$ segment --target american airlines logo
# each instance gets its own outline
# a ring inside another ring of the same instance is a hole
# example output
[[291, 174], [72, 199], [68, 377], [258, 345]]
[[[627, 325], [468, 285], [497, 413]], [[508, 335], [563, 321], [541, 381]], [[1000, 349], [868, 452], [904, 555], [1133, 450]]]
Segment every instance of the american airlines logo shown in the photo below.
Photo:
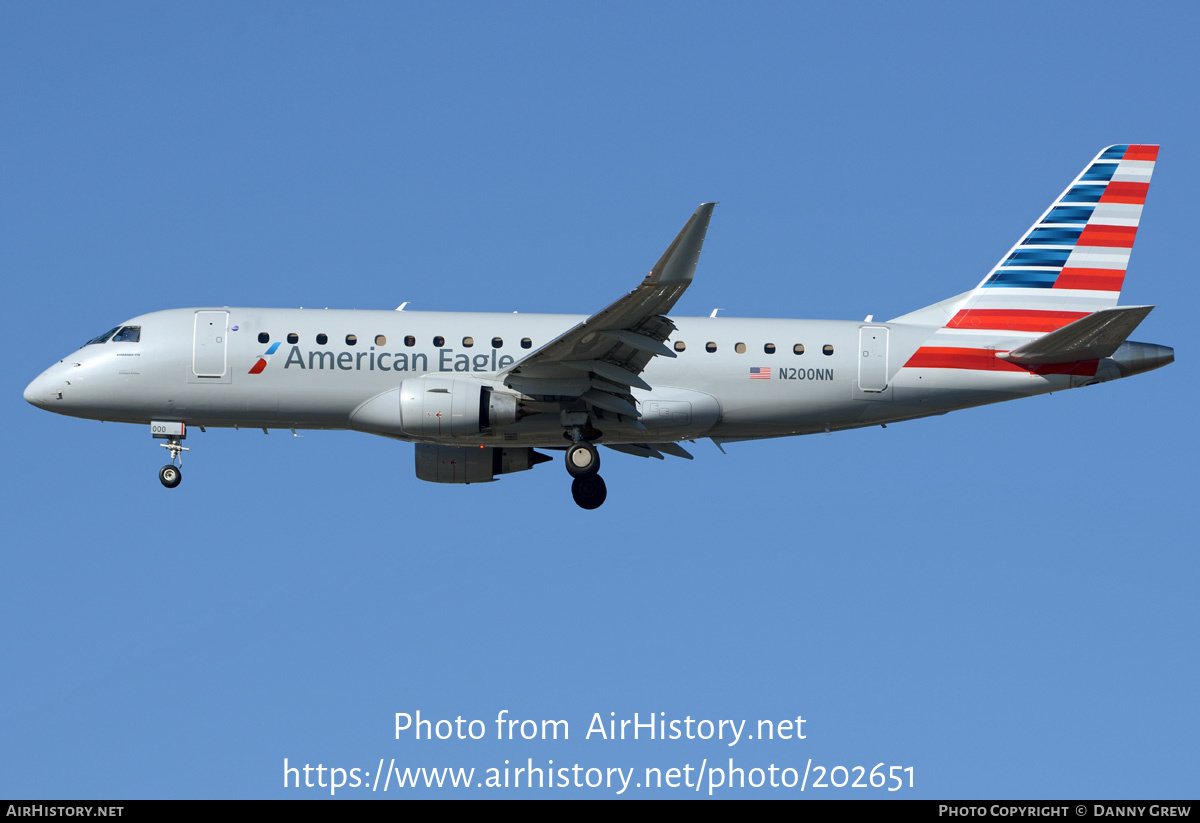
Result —
[[266, 367], [271, 357], [279, 347], [280, 343], [278, 341], [273, 344], [270, 347], [264, 354], [260, 355], [257, 361], [252, 367], [248, 373], [251, 374], [261, 374]]
[[[310, 350], [306, 352], [295, 345], [288, 351], [283, 369], [349, 371], [484, 372], [495, 372], [506, 368], [516, 362], [512, 355], [501, 355], [495, 350], [477, 354], [457, 353], [451, 348], [437, 349], [433, 355], [422, 352], [380, 352], [373, 346], [367, 350], [349, 351]], [[259, 357], [248, 374], [261, 374], [280, 345], [278, 341]], [[436, 368], [430, 368], [431, 357], [436, 359]]]

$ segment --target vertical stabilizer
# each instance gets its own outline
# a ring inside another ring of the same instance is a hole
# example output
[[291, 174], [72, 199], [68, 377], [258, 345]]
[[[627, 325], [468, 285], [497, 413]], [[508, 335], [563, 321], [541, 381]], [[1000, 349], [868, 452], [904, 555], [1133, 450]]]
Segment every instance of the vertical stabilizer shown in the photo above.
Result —
[[[1039, 335], [1054, 331], [1098, 310], [1117, 305], [1158, 151], [1157, 145], [1115, 145], [1102, 150], [1000, 260], [974, 290], [944, 307], [944, 329]], [[939, 319], [939, 313], [921, 310], [896, 321], [925, 322]]]

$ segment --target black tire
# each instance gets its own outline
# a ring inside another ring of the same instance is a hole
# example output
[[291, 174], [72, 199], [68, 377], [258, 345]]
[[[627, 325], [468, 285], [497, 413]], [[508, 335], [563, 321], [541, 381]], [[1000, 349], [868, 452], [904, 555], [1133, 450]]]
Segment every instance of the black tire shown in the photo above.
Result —
[[579, 442], [571, 445], [566, 451], [565, 460], [567, 471], [574, 478], [581, 478], [596, 474], [600, 465], [600, 458], [597, 449], [589, 443]]
[[180, 483], [182, 478], [180, 469], [172, 465], [168, 465], [161, 468], [159, 474], [160, 481], [166, 488], [176, 488]]
[[598, 508], [605, 502], [607, 494], [606, 483], [597, 473], [589, 476], [576, 478], [572, 483], [572, 494], [575, 501], [582, 509], [592, 510]]

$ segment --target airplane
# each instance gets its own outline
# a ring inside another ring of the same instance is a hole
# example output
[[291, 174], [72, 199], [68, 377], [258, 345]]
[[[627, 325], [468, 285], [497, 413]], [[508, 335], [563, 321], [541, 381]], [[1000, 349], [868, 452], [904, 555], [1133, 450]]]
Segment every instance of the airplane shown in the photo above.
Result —
[[680, 443], [709, 437], [716, 444], [876, 426], [1128, 377], [1174, 362], [1173, 348], [1126, 339], [1154, 307], [1117, 305], [1159, 146], [1128, 144], [1104, 148], [973, 289], [885, 322], [716, 317], [670, 317], [669, 312], [692, 282], [715, 203], [699, 206], [640, 285], [591, 317], [508, 313], [376, 311], [209, 307], [156, 311], [121, 322], [47, 369], [25, 388], [24, 399], [39, 408], [76, 417], [148, 425], [171, 457], [158, 476], [167, 489], [179, 486], [186, 431], [211, 427], [353, 430], [415, 443], [416, 477], [436, 483], [485, 483], [553, 459], [537, 449], [561, 451], [578, 506], [595, 510], [607, 499], [597, 446], [644, 458], [693, 457]]

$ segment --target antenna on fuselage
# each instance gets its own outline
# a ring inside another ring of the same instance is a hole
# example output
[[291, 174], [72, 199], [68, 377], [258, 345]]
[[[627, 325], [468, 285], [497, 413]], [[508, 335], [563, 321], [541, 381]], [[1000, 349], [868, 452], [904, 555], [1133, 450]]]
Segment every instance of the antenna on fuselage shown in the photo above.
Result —
[[725, 310], [721, 308], [714, 308], [710, 315], [709, 314], [710, 318], [714, 318], [717, 317], [717, 313], [722, 310]]
[[401, 312], [405, 310], [405, 308], [409, 303], [409, 301], [405, 301], [398, 306], [395, 311]]

